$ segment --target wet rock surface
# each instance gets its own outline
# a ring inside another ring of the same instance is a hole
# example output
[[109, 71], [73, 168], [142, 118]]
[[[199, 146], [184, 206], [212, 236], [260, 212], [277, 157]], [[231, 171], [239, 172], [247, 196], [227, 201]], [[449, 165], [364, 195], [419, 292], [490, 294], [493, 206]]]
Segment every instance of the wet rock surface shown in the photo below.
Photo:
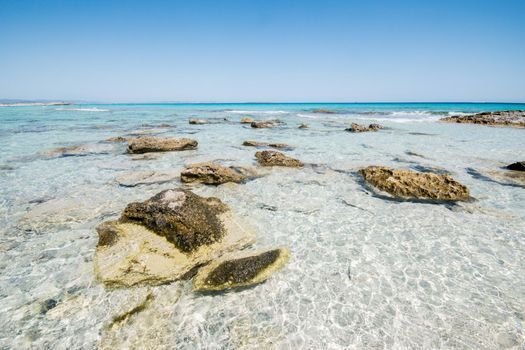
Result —
[[484, 112], [471, 115], [463, 116], [456, 116], [446, 117], [439, 120], [444, 122], [459, 123], [464, 123], [488, 125], [498, 126], [517, 127], [525, 127], [525, 110], [509, 110], [511, 111], [506, 111]]
[[375, 132], [383, 128], [384, 127], [378, 124], [371, 124], [367, 127], [356, 123], [352, 123], [350, 127], [350, 128], [345, 129], [345, 131], [354, 132], [354, 133], [367, 132]]
[[186, 138], [178, 138], [156, 137], [139, 137], [139, 138], [128, 139], [128, 153], [134, 154], [138, 154], [152, 152], [161, 152], [176, 151], [191, 150], [196, 149], [198, 145], [197, 141], [192, 139]]
[[242, 124], [250, 124], [256, 121], [253, 118], [249, 117], [245, 117], [240, 120], [241, 125]]
[[255, 121], [251, 122], [251, 127], [254, 128], [273, 128], [278, 126], [283, 123], [282, 122], [278, 120], [269, 120], [265, 121]]
[[289, 251], [284, 248], [280, 248], [263, 251], [233, 254], [222, 258], [201, 269], [195, 277], [193, 281], [193, 288], [197, 291], [215, 291], [248, 286], [264, 282], [269, 276], [283, 267], [289, 259]]
[[271, 143], [255, 141], [251, 140], [248, 140], [243, 142], [243, 146], [254, 147], [269, 147], [279, 149], [292, 149], [292, 147], [286, 144], [282, 143]]
[[220, 165], [216, 163], [208, 162], [203, 163], [190, 164], [188, 167], [181, 172], [181, 181], [187, 183], [202, 183], [206, 184], [217, 185], [229, 182], [240, 183], [246, 180], [246, 177], [234, 168], [226, 167]]
[[517, 171], [525, 171], [525, 161], [520, 161], [522, 162], [516, 162], [509, 165], [506, 168], [510, 170]]
[[423, 173], [407, 170], [398, 170], [387, 167], [375, 166], [370, 166], [359, 171], [364, 180], [376, 188], [398, 198], [405, 199], [431, 200], [446, 201], [464, 201], [469, 199], [469, 189], [455, 180], [448, 174]]
[[124, 210], [120, 219], [105, 222], [96, 227], [99, 237], [95, 257], [95, 270], [98, 278], [109, 287], [122, 287], [147, 284], [156, 285], [183, 278], [194, 268], [217, 258], [225, 253], [241, 249], [252, 243], [255, 236], [249, 228], [231, 213], [228, 207], [217, 198], [211, 197], [201, 197], [187, 190], [178, 188], [163, 191], [143, 202], [130, 203]]
[[192, 118], [190, 119], [189, 120], [189, 124], [195, 125], [199, 125], [208, 124], [208, 121], [204, 119], [200, 119]]
[[259, 164], [266, 166], [274, 166], [295, 167], [302, 167], [304, 164], [300, 161], [294, 158], [288, 156], [280, 152], [274, 151], [267, 150], [256, 152], [255, 156]]
[[169, 172], [143, 171], [139, 171], [137, 172], [127, 172], [120, 175], [116, 177], [116, 181], [120, 186], [129, 187], [133, 187], [141, 185], [159, 184], [168, 182], [173, 181], [178, 177], [178, 172], [171, 171]]

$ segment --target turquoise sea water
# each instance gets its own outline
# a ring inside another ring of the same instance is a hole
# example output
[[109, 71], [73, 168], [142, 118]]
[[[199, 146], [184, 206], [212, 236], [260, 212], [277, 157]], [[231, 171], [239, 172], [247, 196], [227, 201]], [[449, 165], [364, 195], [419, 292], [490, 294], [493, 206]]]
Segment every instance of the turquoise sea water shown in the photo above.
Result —
[[[437, 120], [446, 115], [525, 108], [525, 104], [398, 103], [363, 103], [355, 104], [97, 104], [0, 108], [0, 349], [91, 349], [95, 348], [260, 349], [522, 349], [525, 345], [525, 189], [506, 179], [504, 165], [525, 159], [525, 130], [441, 123]], [[196, 194], [219, 197], [257, 230], [257, 247], [288, 245], [293, 255], [287, 267], [260, 286], [240, 291], [213, 295], [194, 295], [187, 280], [163, 286], [108, 291], [94, 279], [92, 259], [97, 239], [95, 225], [117, 215], [131, 201], [144, 200], [164, 189], [180, 186], [177, 174], [186, 164], [214, 159], [222, 164], [255, 167], [254, 148], [241, 146], [244, 140], [284, 142], [294, 147], [287, 153], [307, 163], [304, 169], [262, 169], [263, 176], [245, 184], [227, 184], [216, 187], [191, 186]], [[447, 172], [471, 189], [472, 202], [450, 205], [392, 201], [375, 195], [361, 182], [356, 170], [369, 165], [384, 165], [411, 170]], [[167, 153], [146, 160], [125, 154], [125, 144], [104, 142], [109, 136], [144, 135], [191, 137], [200, 142], [198, 150]], [[117, 330], [108, 328], [111, 319], [150, 292], [156, 296], [152, 304]], [[287, 124], [276, 129], [253, 129], [237, 122], [246, 115], [259, 120], [278, 118]], [[351, 134], [343, 130], [352, 122], [383, 124], [386, 128], [376, 133]], [[145, 172], [173, 175], [170, 182], [133, 185], [137, 175]], [[59, 154], [52, 149], [81, 145], [83, 150]], [[188, 118], [210, 119], [208, 125], [188, 125]], [[335, 110], [334, 114], [312, 113], [317, 107]], [[309, 123], [309, 129], [297, 129], [300, 123]]]

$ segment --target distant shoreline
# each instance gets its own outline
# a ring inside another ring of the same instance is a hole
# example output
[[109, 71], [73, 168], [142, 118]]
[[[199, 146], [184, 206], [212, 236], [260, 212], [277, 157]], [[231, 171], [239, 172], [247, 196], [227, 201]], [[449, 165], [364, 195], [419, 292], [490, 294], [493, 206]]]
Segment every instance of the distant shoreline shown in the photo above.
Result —
[[0, 103], [0, 107], [15, 107], [34, 106], [57, 106], [66, 105], [70, 105], [73, 103], [67, 102], [15, 102], [11, 103]]

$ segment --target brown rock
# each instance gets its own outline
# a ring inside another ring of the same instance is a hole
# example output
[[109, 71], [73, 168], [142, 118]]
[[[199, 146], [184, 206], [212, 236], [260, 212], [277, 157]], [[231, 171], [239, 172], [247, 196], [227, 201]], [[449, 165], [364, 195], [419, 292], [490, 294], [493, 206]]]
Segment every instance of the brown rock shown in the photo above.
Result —
[[274, 151], [267, 150], [263, 151], [256, 152], [255, 156], [260, 165], [267, 166], [275, 166], [296, 167], [302, 167], [303, 163], [296, 159], [290, 157], [280, 152]]
[[181, 172], [181, 181], [187, 183], [191, 183], [195, 182], [214, 185], [222, 184], [229, 182], [240, 183], [246, 180], [246, 177], [234, 169], [226, 167], [210, 162], [200, 163], [189, 165], [186, 169]]
[[282, 143], [269, 143], [256, 141], [250, 140], [248, 140], [243, 142], [244, 147], [245, 146], [256, 147], [268, 147], [280, 149], [292, 149], [292, 147], [286, 144]]
[[345, 131], [353, 132], [356, 133], [365, 132], [369, 132], [371, 131], [375, 132], [383, 128], [381, 125], [377, 124], [370, 124], [368, 127], [354, 123], [352, 123], [350, 128], [345, 129]]
[[146, 137], [139, 137], [139, 138], [128, 139], [128, 153], [137, 154], [151, 152], [159, 152], [176, 151], [189, 150], [196, 149], [198, 144], [196, 140], [185, 138], [180, 138]]
[[447, 117], [440, 119], [440, 121], [456, 123], [466, 123], [488, 125], [496, 126], [517, 127], [525, 127], [525, 110], [509, 110], [511, 111], [506, 111], [484, 112], [476, 114], [464, 116], [455, 116]]
[[301, 129], [305, 129], [309, 127], [308, 124], [304, 123], [301, 123], [298, 128]]
[[469, 189], [455, 180], [448, 174], [423, 173], [406, 170], [400, 170], [377, 166], [370, 166], [359, 171], [359, 172], [368, 183], [380, 190], [399, 198], [408, 199], [437, 200], [450, 201], [464, 201], [469, 199]]
[[189, 124], [197, 125], [208, 124], [208, 121], [203, 119], [199, 119], [191, 118], [193, 119], [189, 119]]
[[240, 123], [245, 124], [250, 124], [254, 122], [255, 120], [253, 118], [247, 117], [245, 117], [240, 120]]
[[251, 123], [251, 127], [254, 128], [273, 128], [278, 126], [278, 125], [282, 123], [278, 120], [269, 120], [265, 121], [254, 121]]

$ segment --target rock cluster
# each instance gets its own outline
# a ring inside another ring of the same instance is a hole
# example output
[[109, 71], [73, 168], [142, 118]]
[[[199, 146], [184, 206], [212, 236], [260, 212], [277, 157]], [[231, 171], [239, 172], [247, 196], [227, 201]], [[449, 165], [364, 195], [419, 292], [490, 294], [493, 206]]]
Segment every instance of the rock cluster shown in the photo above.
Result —
[[375, 132], [383, 128], [384, 127], [378, 124], [371, 124], [367, 127], [356, 123], [352, 123], [350, 127], [350, 128], [345, 129], [345, 131], [354, 132], [354, 133], [367, 132]]
[[264, 151], [260, 151], [255, 153], [255, 157], [260, 164], [264, 166], [273, 166], [294, 167], [302, 167], [304, 164], [300, 161], [294, 158], [288, 156], [280, 152], [274, 151], [266, 150]]
[[218, 164], [209, 162], [198, 163], [187, 166], [181, 173], [181, 181], [187, 183], [201, 183], [213, 185], [217, 185], [229, 182], [240, 183], [246, 180], [246, 176], [241, 173], [234, 168], [222, 166]]
[[363, 176], [364, 180], [376, 188], [389, 194], [402, 199], [436, 200], [443, 201], [464, 201], [469, 199], [469, 192], [468, 188], [455, 180], [451, 176], [447, 174], [424, 173], [407, 170], [402, 170], [392, 169], [388, 167], [374, 166], [370, 166], [360, 170], [359, 173]]
[[140, 137], [128, 139], [128, 153], [133, 154], [138, 154], [150, 152], [159, 152], [176, 151], [189, 150], [196, 149], [198, 145], [197, 141], [192, 139], [186, 138], [151, 137]]
[[459, 123], [466, 123], [488, 125], [498, 126], [517, 127], [525, 127], [525, 110], [509, 110], [511, 111], [506, 111], [484, 112], [471, 115], [461, 116], [454, 116], [446, 117], [439, 120], [446, 122]]

